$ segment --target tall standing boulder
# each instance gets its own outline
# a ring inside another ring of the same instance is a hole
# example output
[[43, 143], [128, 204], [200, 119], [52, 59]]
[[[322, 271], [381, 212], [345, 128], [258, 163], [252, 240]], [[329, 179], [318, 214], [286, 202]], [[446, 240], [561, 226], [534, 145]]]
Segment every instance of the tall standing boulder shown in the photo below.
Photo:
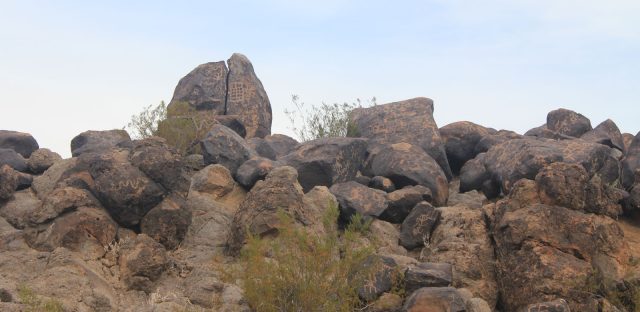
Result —
[[239, 116], [246, 130], [247, 138], [258, 137], [263, 138], [271, 133], [272, 115], [270, 102], [261, 82], [255, 74], [253, 66], [246, 56], [235, 52], [228, 61], [229, 71], [227, 82], [227, 89], [226, 114]]
[[325, 186], [329, 187], [333, 184], [353, 180], [364, 162], [366, 157], [367, 141], [363, 139], [353, 138], [334, 138], [326, 138], [318, 139], [302, 143], [291, 153], [281, 158], [282, 163], [295, 168], [297, 170], [300, 183], [306, 192], [310, 190], [315, 186]]
[[29, 158], [33, 152], [39, 148], [37, 141], [29, 134], [20, 132], [5, 130], [0, 130], [0, 148], [4, 148], [11, 149], [22, 155], [25, 158]]
[[405, 142], [421, 148], [437, 161], [448, 179], [452, 177], [451, 170], [447, 158], [442, 138], [439, 133], [437, 125], [433, 117], [434, 105], [431, 99], [422, 97], [366, 108], [355, 108], [350, 115], [350, 120], [353, 124], [355, 129], [352, 135], [371, 139], [373, 143], [389, 144]]
[[181, 79], [176, 87], [171, 101], [168, 106], [168, 111], [173, 111], [173, 107], [180, 103], [187, 103], [194, 110], [200, 112], [212, 112], [217, 115], [224, 115], [226, 111], [225, 105], [227, 89], [227, 77], [228, 71], [224, 60], [217, 62], [211, 62], [199, 65], [187, 75]]
[[589, 119], [579, 113], [566, 109], [561, 108], [548, 113], [546, 126], [550, 130], [565, 135], [575, 137], [579, 137], [592, 130], [592, 127]]

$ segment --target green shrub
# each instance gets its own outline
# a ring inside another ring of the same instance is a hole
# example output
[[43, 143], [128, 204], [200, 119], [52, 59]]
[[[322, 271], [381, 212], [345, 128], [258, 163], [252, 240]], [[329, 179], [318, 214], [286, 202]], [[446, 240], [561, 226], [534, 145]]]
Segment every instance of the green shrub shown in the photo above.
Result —
[[363, 269], [363, 263], [374, 252], [369, 248], [360, 248], [356, 239], [359, 235], [347, 229], [341, 238], [337, 229], [338, 208], [331, 204], [323, 220], [325, 229], [323, 234], [308, 233], [305, 228], [295, 224], [291, 217], [281, 211], [278, 232], [276, 238], [262, 238], [250, 235], [247, 244], [240, 255], [243, 264], [242, 277], [245, 298], [253, 310], [259, 312], [286, 311], [352, 311], [361, 305], [357, 292], [357, 285], [361, 285], [371, 276], [372, 270]]
[[137, 139], [142, 139], [156, 135], [159, 123], [163, 120], [167, 118], [167, 106], [163, 100], [156, 108], [151, 105], [145, 107], [141, 113], [132, 116], [130, 122], [125, 127], [132, 136]]
[[40, 298], [34, 293], [32, 289], [25, 285], [20, 285], [18, 288], [18, 296], [21, 303], [27, 306], [25, 312], [63, 312], [64, 310], [62, 303], [54, 299], [50, 299], [44, 300]]
[[321, 138], [330, 137], [334, 137], [357, 136], [355, 126], [349, 121], [349, 113], [355, 108], [372, 105], [376, 105], [376, 98], [374, 97], [366, 103], [362, 103], [361, 99], [357, 99], [355, 103], [340, 103], [328, 104], [323, 102], [320, 106], [312, 105], [308, 107], [301, 101], [297, 95], [292, 95], [292, 102], [294, 105], [294, 110], [284, 110], [291, 123], [291, 129], [300, 141], [308, 141]]
[[372, 224], [373, 218], [369, 217], [364, 217], [361, 213], [356, 212], [355, 214], [351, 215], [349, 224], [347, 226], [347, 230], [351, 232], [356, 232], [365, 235], [369, 232], [371, 224]]

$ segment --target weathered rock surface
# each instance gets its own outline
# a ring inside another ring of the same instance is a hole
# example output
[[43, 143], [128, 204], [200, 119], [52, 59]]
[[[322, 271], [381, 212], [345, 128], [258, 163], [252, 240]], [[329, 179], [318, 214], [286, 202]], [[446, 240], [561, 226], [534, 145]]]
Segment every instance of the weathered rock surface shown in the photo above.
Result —
[[439, 206], [445, 205], [448, 197], [448, 184], [447, 179], [444, 173], [433, 158], [419, 148], [406, 143], [398, 143], [384, 147], [371, 156], [368, 162], [368, 167], [365, 171], [371, 175], [383, 176], [392, 180], [396, 187], [401, 188], [411, 185], [420, 185], [428, 187], [432, 191], [434, 205]]
[[424, 186], [417, 185], [415, 186], [408, 186], [396, 191], [387, 194], [388, 208], [380, 215], [380, 219], [395, 223], [402, 223], [409, 214], [415, 205], [423, 201], [431, 202], [432, 198], [432, 193], [430, 189]]
[[403, 309], [404, 312], [466, 312], [466, 306], [463, 298], [455, 288], [447, 287], [429, 287], [419, 289], [412, 293], [406, 300]]
[[275, 167], [280, 164], [269, 159], [261, 157], [253, 157], [242, 164], [238, 169], [235, 175], [235, 177], [238, 183], [247, 189], [251, 189], [255, 183], [259, 180], [264, 179], [269, 172]]
[[407, 249], [413, 249], [422, 246], [427, 242], [429, 242], [431, 234], [440, 217], [440, 211], [435, 209], [432, 205], [426, 202], [421, 202], [415, 206], [407, 217], [402, 223], [400, 235], [400, 244]]
[[11, 198], [18, 187], [18, 175], [16, 171], [8, 165], [4, 165], [0, 166], [0, 200], [6, 200]]
[[461, 121], [459, 122], [451, 123], [439, 129], [444, 145], [449, 164], [453, 173], [458, 174], [463, 165], [469, 160], [474, 158], [477, 154], [475, 148], [479, 141], [485, 136], [489, 135], [490, 131], [485, 127], [466, 121]]
[[525, 309], [521, 310], [524, 312], [538, 312], [542, 311], [555, 312], [570, 312], [571, 310], [566, 300], [562, 299], [558, 299], [552, 301], [528, 305]]
[[615, 123], [611, 119], [607, 119], [601, 123], [592, 130], [582, 135], [581, 138], [588, 141], [601, 144], [606, 145], [612, 148], [615, 148], [621, 151], [625, 150], [624, 140], [622, 135], [619, 129]]
[[273, 134], [264, 137], [265, 142], [268, 144], [275, 153], [276, 157], [279, 158], [286, 155], [290, 153], [297, 147], [299, 143], [294, 139], [288, 136], [281, 134]]
[[29, 158], [33, 152], [39, 148], [37, 141], [29, 134], [20, 132], [5, 130], [0, 130], [0, 149], [9, 149], [13, 150], [18, 153], [25, 158]]
[[413, 99], [365, 108], [355, 108], [349, 116], [355, 127], [356, 136], [368, 138], [374, 142], [383, 144], [408, 143], [423, 149], [437, 162], [448, 179], [452, 177], [443, 142], [440, 136], [437, 125], [433, 117], [434, 106], [432, 100], [427, 98], [415, 98]]
[[0, 148], [0, 166], [7, 165], [14, 169], [14, 170], [22, 172], [26, 172], [28, 168], [27, 161], [18, 153], [11, 149]]
[[167, 110], [172, 111], [173, 106], [180, 102], [188, 103], [193, 110], [211, 112], [218, 115], [224, 115], [226, 112], [225, 104], [227, 92], [227, 76], [228, 72], [227, 67], [223, 60], [218, 62], [211, 62], [199, 65], [193, 70], [179, 81], [176, 87], [171, 101], [168, 106]]
[[308, 191], [315, 186], [325, 186], [329, 187], [336, 183], [345, 182], [353, 180], [365, 159], [366, 155], [367, 141], [363, 139], [345, 138], [324, 138], [302, 143], [291, 153], [281, 158], [281, 162], [296, 169], [298, 173], [298, 178], [304, 190]]
[[622, 163], [622, 175], [621, 180], [622, 184], [626, 189], [630, 189], [634, 184], [640, 182], [640, 131], [633, 139], [629, 145], [626, 151], [625, 157]]
[[353, 215], [358, 213], [364, 216], [378, 216], [387, 208], [388, 204], [385, 192], [379, 190], [373, 189], [353, 181], [348, 181], [350, 182], [338, 183], [331, 186], [330, 191], [336, 197], [340, 207], [340, 217], [343, 222], [348, 222]]
[[548, 113], [546, 126], [550, 130], [565, 135], [575, 137], [579, 137], [586, 133], [592, 129], [589, 119], [582, 115], [573, 111], [561, 108]]
[[166, 251], [162, 245], [145, 234], [139, 234], [135, 239], [126, 241], [121, 247], [118, 261], [121, 277], [128, 289], [135, 290], [140, 290], [150, 294], [154, 289], [155, 283], [163, 272], [167, 269], [168, 259]]
[[62, 158], [60, 155], [48, 149], [44, 148], [40, 148], [32, 153], [27, 162], [28, 168], [29, 166], [29, 171], [36, 174], [40, 174], [44, 172], [56, 162], [61, 160]]
[[227, 91], [226, 114], [236, 115], [240, 116], [242, 123], [246, 127], [247, 138], [258, 137], [263, 138], [271, 133], [272, 113], [269, 100], [261, 82], [255, 74], [253, 66], [246, 56], [235, 52], [227, 62], [229, 67], [229, 74], [227, 80]]
[[233, 175], [241, 165], [252, 157], [255, 153], [249, 146], [244, 139], [230, 129], [221, 125], [217, 124], [212, 127], [210, 131], [201, 142], [201, 146], [205, 164], [220, 164], [226, 167]]
[[189, 187], [189, 176], [187, 172], [181, 156], [177, 151], [168, 145], [164, 139], [157, 137], [152, 137], [141, 140], [133, 141], [133, 147], [129, 156], [130, 163], [141, 170], [146, 176], [163, 187], [164, 189], [179, 193], [186, 197]]
[[177, 248], [184, 238], [192, 221], [192, 212], [186, 207], [186, 203], [180, 197], [167, 197], [157, 206], [152, 209], [142, 218], [140, 226], [142, 232], [160, 243], [168, 250], [173, 250]]
[[366, 259], [362, 269], [364, 270], [373, 269], [372, 276], [365, 280], [364, 285], [358, 287], [357, 291], [360, 298], [365, 301], [372, 301], [376, 299], [382, 294], [391, 290], [393, 286], [395, 275], [397, 274], [396, 270], [397, 264], [393, 258], [382, 256], [371, 256]]
[[123, 130], [107, 130], [105, 131], [87, 131], [80, 134], [73, 138], [71, 142], [71, 148], [72, 156], [75, 157], [85, 153], [100, 153], [115, 147], [124, 148], [130, 148], [132, 144], [131, 138], [127, 132]]
[[396, 190], [395, 186], [391, 180], [385, 177], [379, 176], [375, 176], [370, 180], [369, 185], [372, 188], [384, 191], [384, 192], [388, 193], [392, 192]]
[[272, 160], [277, 160], [277, 155], [275, 151], [271, 146], [266, 140], [262, 138], [255, 137], [247, 140], [247, 143], [251, 149], [252, 149], [261, 157]]
[[404, 274], [405, 291], [408, 293], [412, 293], [417, 290], [424, 287], [446, 287], [451, 286], [453, 278], [452, 266], [447, 263], [434, 263], [422, 262], [415, 266], [408, 268]]

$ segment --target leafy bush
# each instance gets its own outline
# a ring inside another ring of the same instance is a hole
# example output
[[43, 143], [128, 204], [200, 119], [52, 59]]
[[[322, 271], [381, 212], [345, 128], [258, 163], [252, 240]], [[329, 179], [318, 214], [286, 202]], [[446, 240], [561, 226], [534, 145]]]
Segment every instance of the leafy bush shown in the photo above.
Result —
[[284, 110], [289, 119], [291, 124], [291, 129], [300, 141], [308, 141], [321, 138], [330, 137], [346, 137], [354, 131], [354, 126], [349, 120], [349, 113], [355, 108], [366, 106], [376, 105], [376, 98], [374, 97], [366, 103], [357, 98], [355, 103], [349, 103], [345, 102], [341, 104], [338, 103], [330, 104], [323, 103], [319, 106], [312, 105], [308, 107], [301, 101], [297, 95], [292, 95], [292, 102], [294, 105], [294, 110]]
[[162, 101], [158, 106], [154, 107], [150, 105], [144, 108], [142, 112], [137, 115], [133, 115], [127, 126], [125, 127], [134, 138], [141, 139], [150, 137], [156, 135], [158, 128], [158, 124], [163, 120], [167, 118], [167, 107], [164, 101]]
[[323, 220], [325, 229], [323, 234], [308, 233], [304, 228], [296, 225], [292, 218], [281, 211], [280, 216], [280, 226], [276, 238], [261, 238], [250, 235], [248, 241], [240, 256], [243, 263], [242, 280], [246, 299], [253, 310], [259, 312], [286, 311], [352, 311], [361, 305], [357, 291], [357, 285], [362, 285], [372, 274], [372, 270], [363, 268], [364, 261], [374, 252], [369, 248], [359, 248], [357, 241], [359, 235], [347, 229], [341, 238], [337, 229], [338, 208], [331, 204]]
[[36, 295], [29, 287], [25, 285], [18, 286], [18, 296], [21, 303], [27, 306], [25, 312], [63, 312], [64, 310], [62, 303], [58, 301], [53, 299], [43, 300]]

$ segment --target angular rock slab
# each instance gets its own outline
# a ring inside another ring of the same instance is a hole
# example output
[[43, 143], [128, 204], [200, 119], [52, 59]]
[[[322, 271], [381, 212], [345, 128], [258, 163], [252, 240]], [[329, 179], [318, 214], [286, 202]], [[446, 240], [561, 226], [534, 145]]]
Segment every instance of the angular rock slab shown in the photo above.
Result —
[[434, 105], [431, 99], [421, 97], [402, 101], [365, 108], [355, 108], [350, 115], [350, 120], [355, 127], [355, 136], [369, 138], [375, 143], [386, 144], [391, 144], [405, 142], [420, 147], [432, 157], [439, 165], [449, 180], [453, 176], [447, 159], [443, 141], [439, 133], [437, 125], [433, 117]]

